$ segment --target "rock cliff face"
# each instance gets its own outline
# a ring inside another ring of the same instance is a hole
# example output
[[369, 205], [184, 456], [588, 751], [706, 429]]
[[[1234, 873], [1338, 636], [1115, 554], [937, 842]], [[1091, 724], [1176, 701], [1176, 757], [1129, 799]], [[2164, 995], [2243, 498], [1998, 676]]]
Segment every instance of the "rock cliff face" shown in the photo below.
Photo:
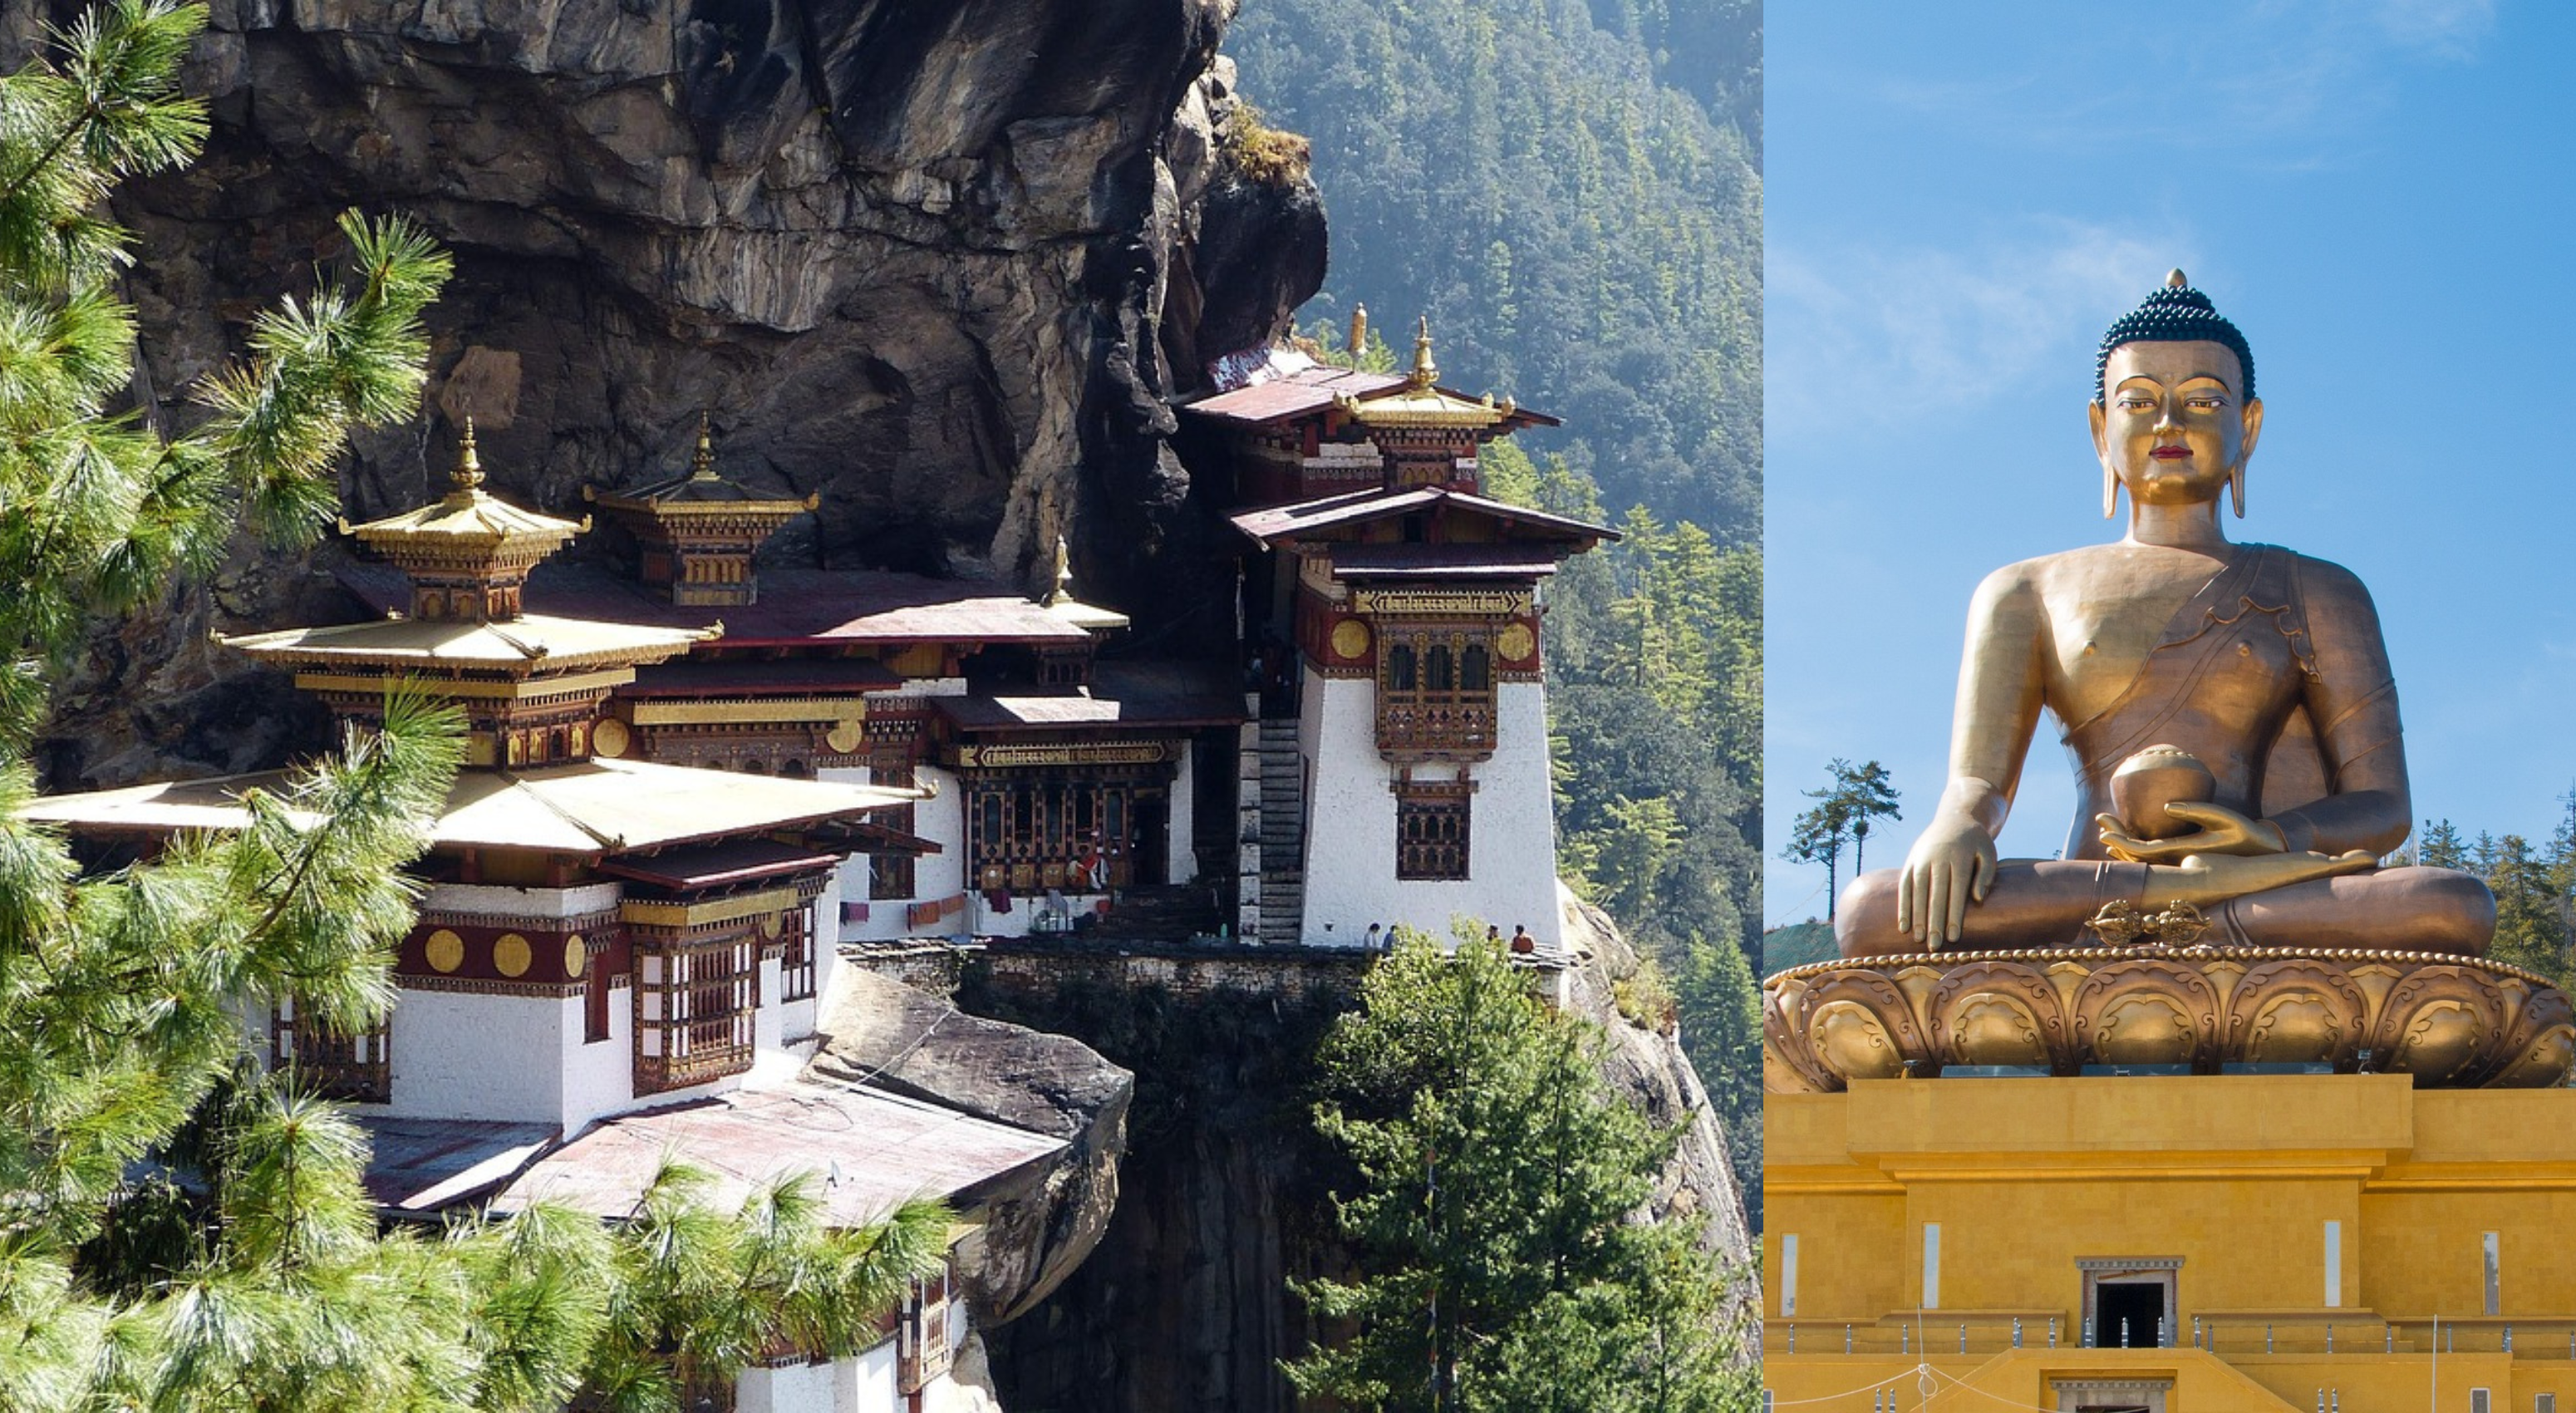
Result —
[[[1244, 970], [1240, 985], [1173, 990], [1086, 968], [968, 968], [957, 998], [966, 1010], [1077, 1038], [1137, 1075], [1117, 1210], [1094, 1252], [1054, 1293], [1009, 1325], [986, 1331], [994, 1384], [1006, 1408], [1064, 1413], [1172, 1413], [1219, 1408], [1241, 1413], [1292, 1413], [1297, 1405], [1278, 1364], [1309, 1348], [1317, 1333], [1287, 1283], [1348, 1273], [1349, 1255], [1337, 1233], [1329, 1194], [1357, 1182], [1346, 1162], [1314, 1133], [1308, 1110], [1315, 1049], [1335, 1018], [1357, 1004], [1357, 969], [1316, 963], [1301, 985], [1277, 966]], [[1652, 1204], [1657, 1214], [1707, 1214], [1710, 1245], [1737, 1265], [1748, 1259], [1746, 1234], [1726, 1152], [1691, 1064], [1674, 1037], [1631, 1023], [1616, 1010], [1615, 985], [1637, 968], [1635, 952], [1598, 910], [1571, 905], [1568, 937], [1584, 959], [1567, 977], [1570, 1008], [1605, 1028], [1604, 1075], [1659, 1123], [1687, 1126]]]
[[[1232, 65], [1215, 54], [1233, 0], [217, 0], [189, 73], [217, 120], [200, 163], [120, 194], [116, 214], [143, 237], [129, 292], [142, 313], [147, 400], [184, 423], [187, 385], [236, 352], [245, 319], [280, 293], [306, 289], [342, 208], [411, 212], [455, 253], [458, 276], [433, 314], [432, 417], [364, 438], [343, 483], [351, 518], [407, 507], [442, 482], [458, 418], [472, 414], [496, 485], [543, 508], [574, 509], [581, 489], [683, 464], [699, 410], [710, 409], [731, 474], [821, 497], [819, 517], [775, 547], [784, 559], [1029, 579], [1063, 532], [1087, 596], [1135, 607], [1150, 628], [1175, 605], [1227, 601], [1204, 517], [1168, 444], [1170, 394], [1198, 386], [1208, 359], [1271, 337], [1323, 277], [1323, 213], [1311, 183], [1249, 181], [1229, 159]], [[268, 715], [205, 635], [333, 609], [306, 556], [245, 550], [214, 588], [122, 628], [69, 687], [45, 764], [54, 788], [122, 782], [158, 769], [241, 769], [316, 739]], [[0, 6], [0, 63], [24, 58], [46, 5]], [[1226, 618], [1204, 613], [1176, 627], [1206, 634]]]

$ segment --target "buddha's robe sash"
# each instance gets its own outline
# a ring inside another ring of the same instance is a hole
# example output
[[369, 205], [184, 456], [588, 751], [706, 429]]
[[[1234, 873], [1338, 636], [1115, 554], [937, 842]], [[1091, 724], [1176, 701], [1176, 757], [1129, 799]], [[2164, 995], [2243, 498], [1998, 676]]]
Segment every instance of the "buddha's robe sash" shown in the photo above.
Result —
[[2174, 613], [2130, 684], [2109, 706], [2063, 733], [2076, 773], [2079, 799], [2064, 858], [2105, 859], [2093, 816], [2114, 811], [2109, 778], [2130, 755], [2151, 745], [2174, 745], [2200, 758], [2217, 780], [2213, 801], [2252, 817], [2272, 817], [2324, 797], [2333, 791], [2333, 761], [2347, 761], [2398, 737], [2392, 682], [2336, 684], [2325, 696], [2337, 716], [2321, 733], [2310, 711], [2321, 680], [2295, 553], [2276, 546], [2248, 544]]

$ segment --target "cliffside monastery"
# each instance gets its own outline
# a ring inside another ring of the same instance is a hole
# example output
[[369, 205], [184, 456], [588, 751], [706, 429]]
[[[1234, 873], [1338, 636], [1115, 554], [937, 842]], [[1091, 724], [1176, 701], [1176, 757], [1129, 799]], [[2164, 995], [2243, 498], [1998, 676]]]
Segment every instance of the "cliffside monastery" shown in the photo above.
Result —
[[[1541, 585], [1561, 561], [1612, 532], [1481, 496], [1478, 455], [1488, 441], [1553, 418], [1441, 386], [1425, 326], [1409, 373], [1346, 372], [1280, 349], [1223, 368], [1225, 389], [1181, 409], [1231, 450], [1240, 571], [1236, 662], [1174, 661], [1126, 649], [1127, 615], [1080, 601], [1061, 550], [1044, 592], [871, 570], [761, 570], [759, 547], [810, 505], [728, 479], [703, 425], [692, 465], [591, 496], [593, 512], [632, 540], [631, 573], [549, 559], [595, 523], [510, 503], [487, 490], [469, 422], [442, 500], [346, 530], [370, 558], [344, 575], [356, 620], [226, 639], [363, 729], [400, 687], [455, 704], [468, 721], [467, 759], [417, 870], [427, 892], [395, 965], [400, 1001], [373, 1034], [335, 1035], [299, 1017], [291, 997], [253, 1020], [273, 1062], [353, 1104], [375, 1139], [374, 1192], [397, 1218], [549, 1199], [622, 1215], [667, 1150], [712, 1167], [736, 1193], [787, 1167], [824, 1171], [835, 1217], [861, 1224], [915, 1192], [947, 1197], [972, 1222], [979, 1199], [1063, 1151], [1064, 1141], [874, 1091], [799, 1079], [843, 948], [927, 938], [954, 945], [1373, 947], [1399, 923], [1446, 936], [1455, 917], [1483, 919], [1541, 962], [1560, 945], [1543, 689]], [[943, 1408], [965, 1314], [951, 1281], [918, 1289], [875, 1351], [833, 1362], [786, 1350], [736, 1391], [741, 1409]], [[35, 812], [102, 846], [148, 852], [178, 834], [233, 825], [281, 776], [254, 774], [49, 797]]]

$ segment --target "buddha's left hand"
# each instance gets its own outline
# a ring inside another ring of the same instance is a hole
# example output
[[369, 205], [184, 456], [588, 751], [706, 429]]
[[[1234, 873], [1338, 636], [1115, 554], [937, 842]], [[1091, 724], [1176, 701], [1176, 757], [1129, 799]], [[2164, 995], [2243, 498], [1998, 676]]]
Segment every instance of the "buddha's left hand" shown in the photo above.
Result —
[[2168, 865], [2192, 855], [2259, 856], [2289, 851], [2283, 830], [2271, 821], [2253, 819], [2216, 804], [2175, 802], [2166, 806], [2169, 816], [2201, 826], [2192, 832], [2161, 840], [2145, 840], [2128, 835], [2120, 818], [2108, 813], [2096, 816], [2100, 841], [2115, 860]]

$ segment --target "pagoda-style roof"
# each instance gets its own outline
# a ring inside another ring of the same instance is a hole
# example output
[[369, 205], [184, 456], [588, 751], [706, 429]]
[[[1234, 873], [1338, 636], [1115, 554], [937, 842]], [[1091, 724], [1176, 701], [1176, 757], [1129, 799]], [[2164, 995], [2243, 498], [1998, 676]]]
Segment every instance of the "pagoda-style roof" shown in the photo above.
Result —
[[718, 636], [721, 627], [677, 628], [533, 615], [496, 622], [446, 619], [425, 621], [399, 617], [356, 624], [295, 628], [218, 639], [224, 644], [264, 662], [291, 667], [391, 668], [426, 672], [497, 671], [516, 676], [578, 668], [660, 662]]
[[[519, 770], [469, 769], [460, 772], [429, 834], [434, 849], [508, 849], [592, 857], [797, 828], [918, 802], [919, 791], [724, 772], [616, 759], [597, 759]], [[160, 836], [186, 831], [240, 829], [251, 819], [242, 797], [255, 790], [282, 798], [292, 788], [292, 773], [276, 771], [39, 798], [21, 811], [21, 817], [91, 832]], [[296, 822], [318, 826], [320, 816], [306, 815]]]
[[1317, 363], [1303, 355], [1278, 349], [1256, 369], [1253, 382], [1182, 405], [1183, 412], [1241, 426], [1264, 427], [1316, 416], [1336, 407], [1365, 426], [1507, 428], [1562, 425], [1559, 418], [1518, 406], [1508, 399], [1476, 398], [1437, 383], [1438, 367], [1430, 359], [1427, 322], [1417, 340], [1415, 367], [1408, 373], [1361, 371]]
[[587, 517], [578, 523], [525, 510], [486, 492], [470, 420], [464, 426], [449, 494], [432, 504], [352, 527], [343, 520], [341, 529], [399, 566], [449, 572], [524, 569], [540, 561], [590, 527]]
[[818, 498], [812, 495], [799, 498], [762, 495], [732, 481], [717, 473], [709, 423], [703, 415], [689, 471], [614, 491], [585, 488], [584, 496], [604, 508], [655, 517], [774, 517], [778, 523], [817, 506]]
[[[1249, 537], [1272, 545], [1336, 539], [1364, 524], [1426, 513], [1475, 516], [1496, 524], [1508, 538], [1562, 544], [1578, 549], [1620, 538], [1616, 530], [1439, 486], [1427, 486], [1401, 490], [1372, 489], [1243, 512], [1230, 517], [1231, 523]], [[1491, 545], [1456, 547], [1492, 550]], [[1431, 545], [1423, 549], [1449, 549], [1447, 545]]]
[[[1010, 643], [1076, 646], [1089, 640], [1089, 631], [1020, 593], [997, 592], [997, 584], [870, 570], [788, 570], [763, 573], [765, 596], [755, 604], [718, 607], [676, 604], [630, 579], [578, 564], [548, 564], [537, 569], [525, 590], [529, 604], [546, 612], [636, 625], [699, 628], [721, 625], [726, 648], [877, 646], [922, 643]], [[342, 583], [380, 611], [403, 603], [406, 591], [399, 578], [375, 566], [351, 566], [338, 572]]]

